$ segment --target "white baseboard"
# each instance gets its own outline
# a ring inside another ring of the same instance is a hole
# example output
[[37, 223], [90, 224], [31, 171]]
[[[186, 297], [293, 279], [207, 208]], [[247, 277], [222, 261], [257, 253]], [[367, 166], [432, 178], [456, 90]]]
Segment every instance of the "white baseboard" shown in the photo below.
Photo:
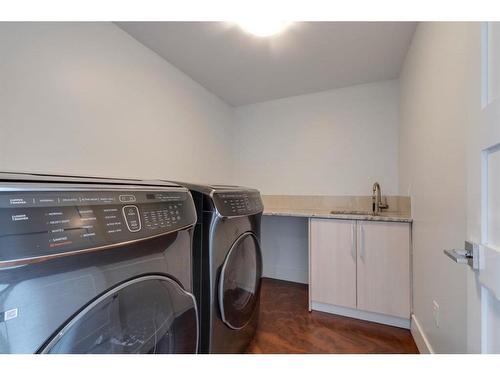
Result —
[[312, 310], [320, 311], [349, 317], [357, 319], [370, 321], [378, 323], [383, 324], [394, 326], [402, 328], [410, 329], [410, 320], [398, 317], [395, 317], [387, 315], [349, 308], [317, 302], [312, 302]]
[[411, 322], [411, 328], [410, 328], [412, 336], [421, 354], [434, 354], [434, 351], [420, 325], [415, 315], [412, 315]]

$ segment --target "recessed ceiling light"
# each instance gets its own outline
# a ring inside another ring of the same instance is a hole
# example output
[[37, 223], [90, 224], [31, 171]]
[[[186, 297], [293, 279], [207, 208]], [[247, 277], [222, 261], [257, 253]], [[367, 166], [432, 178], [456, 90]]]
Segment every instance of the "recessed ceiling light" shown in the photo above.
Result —
[[237, 24], [245, 31], [253, 35], [260, 37], [267, 37], [278, 34], [288, 27], [292, 23], [290, 22], [271, 20], [255, 20], [248, 20], [238, 21]]

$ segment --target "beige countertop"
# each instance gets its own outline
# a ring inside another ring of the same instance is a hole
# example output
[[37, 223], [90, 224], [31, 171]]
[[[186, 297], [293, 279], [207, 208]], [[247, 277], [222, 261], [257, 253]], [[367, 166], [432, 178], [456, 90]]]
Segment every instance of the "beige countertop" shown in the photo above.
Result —
[[385, 221], [388, 222], [404, 222], [411, 223], [413, 218], [402, 216], [397, 216], [391, 213], [382, 213], [377, 216], [366, 214], [350, 214], [332, 213], [328, 210], [302, 209], [281, 209], [274, 208], [272, 209], [264, 209], [264, 215], [269, 216], [277, 216], [300, 217], [328, 218], [332, 219], [353, 220]]
[[[323, 218], [349, 220], [361, 220], [376, 221], [401, 222], [412, 223], [410, 208], [409, 197], [386, 197], [389, 204], [389, 210], [381, 212], [379, 216], [375, 216], [370, 213], [371, 207], [371, 197], [354, 197], [350, 196], [346, 197], [324, 196], [275, 196], [264, 195], [264, 215], [269, 216], [274, 216], [316, 218]], [[347, 213], [355, 210], [356, 214]]]

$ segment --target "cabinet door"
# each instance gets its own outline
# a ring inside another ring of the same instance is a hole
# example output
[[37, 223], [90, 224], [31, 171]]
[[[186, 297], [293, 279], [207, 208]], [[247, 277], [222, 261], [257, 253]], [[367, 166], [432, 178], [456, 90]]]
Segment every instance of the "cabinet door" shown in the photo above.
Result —
[[367, 222], [359, 221], [357, 238], [358, 244], [357, 279], [357, 305], [358, 309], [405, 318], [410, 318], [410, 224], [406, 223], [386, 222]]
[[324, 219], [310, 219], [310, 283], [311, 301], [353, 308], [356, 308], [356, 221], [351, 221]]

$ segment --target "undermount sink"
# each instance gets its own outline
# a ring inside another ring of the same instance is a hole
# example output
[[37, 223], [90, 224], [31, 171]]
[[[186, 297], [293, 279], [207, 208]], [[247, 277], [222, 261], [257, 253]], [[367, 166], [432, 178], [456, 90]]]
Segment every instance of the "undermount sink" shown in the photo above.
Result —
[[344, 215], [357, 215], [374, 216], [373, 212], [371, 211], [363, 211], [357, 210], [359, 211], [353, 210], [333, 210], [329, 213], [333, 214]]

